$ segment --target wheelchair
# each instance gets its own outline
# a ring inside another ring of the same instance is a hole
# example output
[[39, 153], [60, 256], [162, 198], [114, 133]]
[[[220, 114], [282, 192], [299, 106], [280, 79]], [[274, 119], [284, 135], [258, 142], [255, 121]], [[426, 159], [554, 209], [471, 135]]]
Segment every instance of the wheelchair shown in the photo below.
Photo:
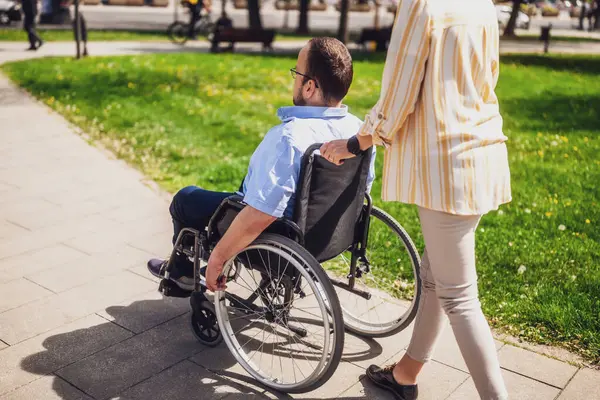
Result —
[[[234, 357], [248, 373], [265, 386], [286, 393], [308, 392], [321, 386], [332, 376], [340, 361], [344, 346], [344, 329], [365, 337], [378, 337], [394, 334], [409, 325], [415, 316], [420, 295], [419, 258], [415, 245], [402, 226], [386, 213], [374, 206], [365, 188], [372, 153], [370, 149], [336, 167], [317, 153], [320, 143], [308, 148], [303, 157], [293, 219], [279, 218], [249, 246], [230, 259], [225, 265], [221, 277], [226, 283], [228, 289], [214, 293], [212, 301], [208, 300], [202, 268], [218, 241], [244, 206], [241, 196], [234, 195], [224, 200], [213, 215], [204, 232], [185, 227], [176, 240], [159, 289], [165, 296], [190, 297], [192, 331], [200, 342], [208, 346], [216, 346], [224, 341]], [[182, 291], [169, 277], [175, 254], [187, 256], [194, 264], [194, 292]]]

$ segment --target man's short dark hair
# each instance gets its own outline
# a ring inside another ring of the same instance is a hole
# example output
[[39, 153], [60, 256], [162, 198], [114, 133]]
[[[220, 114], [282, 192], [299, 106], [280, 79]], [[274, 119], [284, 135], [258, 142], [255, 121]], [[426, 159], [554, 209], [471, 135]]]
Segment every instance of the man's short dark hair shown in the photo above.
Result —
[[346, 46], [337, 39], [329, 37], [319, 37], [310, 40], [308, 53], [306, 74], [316, 80], [323, 93], [326, 102], [335, 101], [341, 101], [347, 94], [353, 79], [353, 71], [352, 58]]

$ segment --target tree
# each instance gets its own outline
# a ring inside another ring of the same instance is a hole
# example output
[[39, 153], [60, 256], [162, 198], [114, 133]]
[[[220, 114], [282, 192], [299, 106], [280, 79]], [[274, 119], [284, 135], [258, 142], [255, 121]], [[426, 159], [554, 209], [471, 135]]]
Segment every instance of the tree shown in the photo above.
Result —
[[380, 11], [381, 1], [379, 0], [374, 0], [375, 7], [374, 24], [374, 29], [378, 30], [380, 27]]
[[310, 0], [300, 0], [299, 15], [299, 21], [297, 31], [298, 34], [309, 34], [308, 21], [308, 15], [310, 3]]
[[517, 18], [519, 14], [521, 4], [522, 4], [523, 0], [513, 0], [513, 8], [508, 22], [505, 28], [503, 36], [508, 37], [516, 36], [515, 35], [515, 30], [516, 26]]
[[348, 39], [348, 20], [349, 4], [349, 0], [341, 0], [340, 16], [340, 20], [338, 34], [338, 39], [343, 43], [347, 43]]
[[284, 8], [285, 6], [285, 11], [283, 25], [283, 29], [287, 29], [289, 25], [289, 14], [291, 2], [291, 0], [283, 0]]
[[252, 29], [262, 29], [262, 24], [260, 14], [260, 9], [259, 0], [247, 0], [249, 20], [249, 27]]

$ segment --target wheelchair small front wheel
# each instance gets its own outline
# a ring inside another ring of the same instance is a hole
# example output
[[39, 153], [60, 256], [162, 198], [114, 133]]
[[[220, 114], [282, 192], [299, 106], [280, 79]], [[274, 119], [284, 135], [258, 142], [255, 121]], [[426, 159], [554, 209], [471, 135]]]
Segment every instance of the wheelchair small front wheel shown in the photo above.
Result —
[[[223, 339], [218, 325], [218, 321], [212, 305], [207, 299], [197, 304], [192, 304], [192, 312], [190, 316], [190, 324], [194, 335], [199, 342], [207, 346], [215, 347], [221, 343]], [[189, 299], [192, 303], [194, 300], [194, 295]]]

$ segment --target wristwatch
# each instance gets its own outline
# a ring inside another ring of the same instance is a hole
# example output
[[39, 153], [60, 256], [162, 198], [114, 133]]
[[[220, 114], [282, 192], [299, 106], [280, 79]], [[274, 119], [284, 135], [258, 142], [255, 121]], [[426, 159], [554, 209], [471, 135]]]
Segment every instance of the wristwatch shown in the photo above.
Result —
[[352, 136], [347, 142], [347, 150], [351, 153], [355, 155], [359, 155], [361, 153], [360, 144], [357, 136]]

